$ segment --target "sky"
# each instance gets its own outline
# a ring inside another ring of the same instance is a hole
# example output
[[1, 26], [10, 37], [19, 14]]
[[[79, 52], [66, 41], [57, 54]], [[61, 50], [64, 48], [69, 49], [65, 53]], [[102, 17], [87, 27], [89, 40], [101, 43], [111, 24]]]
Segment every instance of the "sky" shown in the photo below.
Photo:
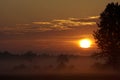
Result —
[[54, 53], [59, 53], [64, 52], [62, 53], [82, 54], [91, 53], [96, 50], [96, 48], [95, 44], [89, 49], [88, 50], [84, 50], [80, 48], [77, 42], [79, 40], [83, 38], [89, 38], [93, 41], [95, 40], [94, 39], [92, 35], [93, 33], [97, 28], [96, 22], [100, 21], [99, 20], [99, 16], [105, 8], [108, 3], [113, 2], [119, 2], [120, 4], [120, 0], [0, 0], [0, 51], [9, 50], [7, 51], [17, 52], [21, 52], [25, 51], [30, 50], [38, 52], [43, 52], [43, 53], [47, 52]]

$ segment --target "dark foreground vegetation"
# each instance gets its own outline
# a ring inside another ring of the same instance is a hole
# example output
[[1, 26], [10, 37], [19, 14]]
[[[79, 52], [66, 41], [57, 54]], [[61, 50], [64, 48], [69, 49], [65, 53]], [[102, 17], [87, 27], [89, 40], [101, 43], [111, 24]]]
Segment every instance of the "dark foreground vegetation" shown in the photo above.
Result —
[[4, 75], [6, 76], [1, 75], [0, 78], [2, 80], [120, 80], [120, 75], [104, 75], [90, 74], [81, 74], [83, 75], [79, 74], [80, 75], [76, 74], [78, 75], [26, 75], [28, 76], [22, 75], [23, 76], [17, 75], [13, 75], [9, 76], [11, 75], [8, 76]]

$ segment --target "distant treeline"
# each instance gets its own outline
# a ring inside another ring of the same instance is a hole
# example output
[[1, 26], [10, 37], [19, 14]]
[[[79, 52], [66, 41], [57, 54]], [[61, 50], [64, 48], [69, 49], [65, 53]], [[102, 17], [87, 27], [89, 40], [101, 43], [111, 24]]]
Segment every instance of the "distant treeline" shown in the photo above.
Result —
[[[28, 51], [24, 53], [19, 54], [15, 54], [8, 51], [5, 51], [1, 52], [0, 50], [0, 58], [4, 58], [17, 57], [27, 57], [31, 58], [38, 57], [57, 57], [62, 56], [73, 57], [77, 57], [77, 55], [63, 54], [62, 53], [57, 55], [46, 53], [41, 53], [37, 54], [39, 53], [35, 53], [32, 51]], [[57, 54], [57, 53], [56, 52], [56, 54]]]

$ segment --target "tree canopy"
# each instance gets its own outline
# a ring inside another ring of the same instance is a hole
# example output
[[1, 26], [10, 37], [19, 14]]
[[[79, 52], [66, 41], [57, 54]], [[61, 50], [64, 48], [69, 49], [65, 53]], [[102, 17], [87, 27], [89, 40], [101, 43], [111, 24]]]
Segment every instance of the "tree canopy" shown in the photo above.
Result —
[[106, 6], [106, 7], [104, 11], [100, 14], [100, 16], [98, 24], [98, 30], [96, 30], [93, 34], [94, 37], [96, 41], [97, 45], [100, 50], [100, 52], [95, 55], [100, 57], [98, 58], [100, 58], [105, 60], [105, 64], [110, 65], [114, 67], [119, 67], [120, 65], [120, 5], [117, 3], [112, 3], [114, 2], [110, 3]]

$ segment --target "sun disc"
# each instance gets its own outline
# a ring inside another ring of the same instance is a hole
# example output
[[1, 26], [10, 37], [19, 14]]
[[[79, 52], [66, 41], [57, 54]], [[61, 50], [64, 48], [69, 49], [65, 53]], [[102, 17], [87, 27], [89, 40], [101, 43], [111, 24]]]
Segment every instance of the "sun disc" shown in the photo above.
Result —
[[91, 41], [88, 39], [82, 39], [82, 41], [81, 39], [79, 43], [81, 48], [87, 48], [91, 47]]

